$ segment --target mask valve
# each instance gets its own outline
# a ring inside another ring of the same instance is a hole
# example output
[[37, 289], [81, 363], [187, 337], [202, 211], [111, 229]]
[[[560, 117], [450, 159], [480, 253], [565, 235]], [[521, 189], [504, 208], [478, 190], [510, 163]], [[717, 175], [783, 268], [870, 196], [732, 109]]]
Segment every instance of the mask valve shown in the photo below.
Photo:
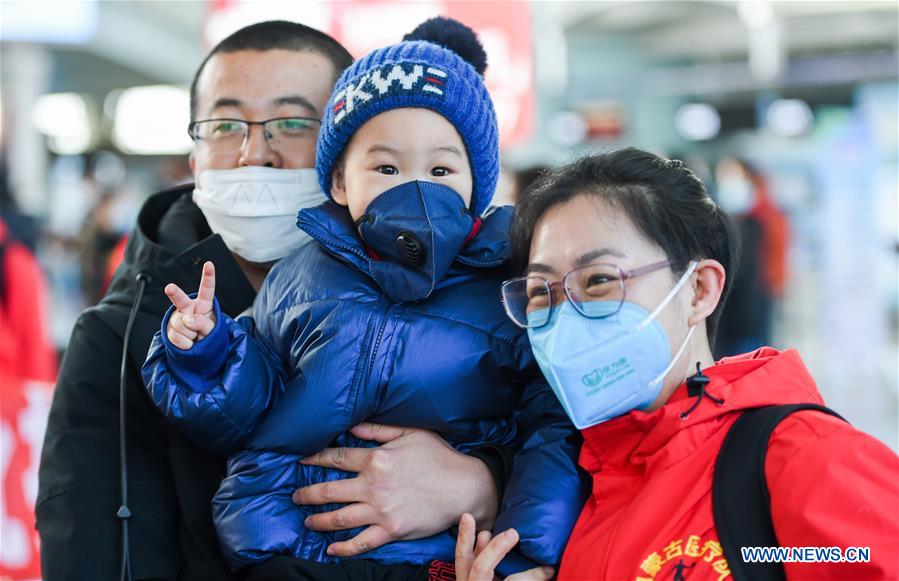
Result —
[[425, 259], [425, 250], [419, 238], [414, 233], [404, 230], [399, 233], [396, 239], [397, 245], [403, 257], [405, 263], [410, 266], [416, 267], [422, 265]]

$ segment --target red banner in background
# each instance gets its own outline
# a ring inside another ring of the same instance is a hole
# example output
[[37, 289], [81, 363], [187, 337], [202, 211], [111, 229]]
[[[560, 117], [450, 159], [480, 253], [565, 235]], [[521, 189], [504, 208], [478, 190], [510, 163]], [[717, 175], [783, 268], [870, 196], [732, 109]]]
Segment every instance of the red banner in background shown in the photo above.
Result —
[[360, 57], [374, 49], [398, 42], [417, 25], [428, 18], [440, 15], [452, 17], [466, 24], [476, 31], [489, 56], [485, 80], [495, 104], [500, 128], [500, 145], [504, 148], [525, 143], [533, 132], [535, 104], [533, 52], [530, 4], [523, 1], [499, 1], [471, 2], [456, 0], [413, 1], [351, 0], [336, 2], [258, 3], [247, 0], [217, 0], [210, 5], [206, 37], [209, 48], [229, 34], [244, 26], [257, 22], [275, 19], [293, 20], [321, 30], [335, 37], [356, 57]]
[[39, 460], [53, 392], [53, 384], [28, 380], [0, 374], [0, 443], [0, 474], [2, 478], [2, 493], [0, 497], [0, 579], [30, 580], [40, 578], [39, 540], [35, 525], [34, 506], [36, 497]]

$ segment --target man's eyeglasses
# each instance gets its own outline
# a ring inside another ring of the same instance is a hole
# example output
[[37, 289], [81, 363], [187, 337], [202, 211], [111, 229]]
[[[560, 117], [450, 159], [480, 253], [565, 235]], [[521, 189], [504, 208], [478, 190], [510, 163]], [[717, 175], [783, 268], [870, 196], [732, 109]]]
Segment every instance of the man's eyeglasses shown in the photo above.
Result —
[[196, 121], [189, 124], [188, 133], [195, 142], [204, 146], [212, 153], [221, 154], [239, 153], [245, 146], [251, 125], [261, 125], [266, 139], [270, 147], [277, 151], [287, 153], [308, 148], [310, 139], [316, 139], [322, 122], [318, 119], [302, 117], [283, 117], [260, 121], [250, 121], [235, 119], [212, 119]]
[[[566, 273], [561, 281], [551, 282], [537, 274], [505, 281], [501, 288], [502, 301], [507, 314], [517, 326], [524, 328], [537, 328], [546, 325], [550, 320], [553, 308], [563, 302], [566, 296], [578, 313], [587, 318], [606, 318], [619, 312], [626, 296], [625, 281], [670, 266], [670, 259], [628, 271], [624, 271], [614, 264], [596, 263], [581, 267]], [[611, 307], [600, 312], [585, 310], [583, 303], [606, 300]]]

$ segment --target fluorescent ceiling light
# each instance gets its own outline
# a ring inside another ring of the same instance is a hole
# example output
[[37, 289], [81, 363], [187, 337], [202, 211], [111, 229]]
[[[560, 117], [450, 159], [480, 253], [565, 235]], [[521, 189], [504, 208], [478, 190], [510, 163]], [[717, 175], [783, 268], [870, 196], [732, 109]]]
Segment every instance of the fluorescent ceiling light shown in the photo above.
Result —
[[123, 153], [142, 155], [168, 155], [189, 153], [192, 143], [187, 133], [187, 128], [189, 121], [189, 93], [185, 89], [167, 85], [156, 85], [130, 88], [122, 91], [115, 97], [114, 114], [113, 142]]
[[718, 135], [721, 125], [721, 118], [716, 108], [708, 104], [702, 103], [685, 104], [676, 112], [675, 125], [678, 133], [686, 139], [693, 141], [702, 141], [712, 139]]
[[809, 105], [801, 99], [780, 99], [773, 102], [767, 109], [765, 115], [765, 123], [771, 131], [779, 136], [794, 137], [805, 135], [811, 130], [814, 120], [814, 115]]
[[47, 143], [49, 148], [55, 153], [63, 155], [80, 154], [88, 150], [94, 142], [94, 134], [87, 103], [83, 97], [76, 93], [56, 93], [43, 95], [36, 100], [32, 109], [32, 120], [36, 128], [48, 138]]

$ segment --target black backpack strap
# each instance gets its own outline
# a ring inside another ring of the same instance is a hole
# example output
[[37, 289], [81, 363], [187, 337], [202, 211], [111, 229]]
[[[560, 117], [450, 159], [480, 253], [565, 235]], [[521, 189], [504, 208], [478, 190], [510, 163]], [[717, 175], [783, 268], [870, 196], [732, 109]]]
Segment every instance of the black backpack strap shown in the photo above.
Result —
[[783, 419], [795, 412], [805, 410], [814, 410], [844, 419], [829, 408], [815, 404], [791, 404], [754, 408], [743, 413], [730, 429], [717, 456], [714, 474], [712, 495], [714, 520], [725, 557], [735, 581], [785, 580], [785, 574], [782, 563], [747, 563], [743, 561], [741, 547], [774, 547], [779, 545], [776, 537], [771, 514], [770, 497], [765, 475], [765, 461], [771, 433]]

